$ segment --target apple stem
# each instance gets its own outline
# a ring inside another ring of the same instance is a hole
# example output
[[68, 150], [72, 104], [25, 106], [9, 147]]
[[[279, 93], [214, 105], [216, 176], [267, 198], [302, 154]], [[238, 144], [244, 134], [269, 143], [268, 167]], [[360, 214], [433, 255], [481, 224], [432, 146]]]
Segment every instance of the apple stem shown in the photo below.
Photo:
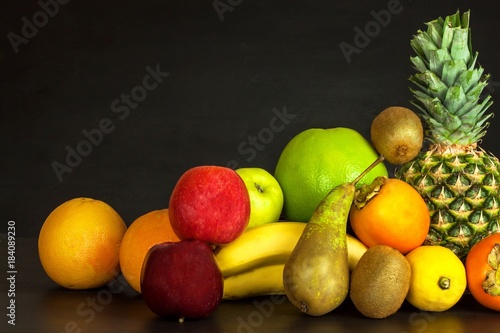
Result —
[[254, 183], [255, 188], [261, 193], [265, 192], [264, 191], [261, 186], [256, 183]]

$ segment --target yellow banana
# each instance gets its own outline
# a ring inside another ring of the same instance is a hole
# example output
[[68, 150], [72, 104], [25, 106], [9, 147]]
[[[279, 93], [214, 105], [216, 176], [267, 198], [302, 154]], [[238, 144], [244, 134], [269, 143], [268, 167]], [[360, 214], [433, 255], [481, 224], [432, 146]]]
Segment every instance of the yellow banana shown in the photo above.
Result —
[[[234, 241], [232, 243], [218, 247], [215, 251], [215, 256], [220, 269], [224, 276], [229, 276], [260, 267], [285, 263], [298, 241], [307, 223], [299, 222], [282, 221], [269, 223], [254, 227], [248, 229]], [[349, 267], [351, 271], [367, 248], [364, 244], [354, 237], [347, 235], [347, 245], [349, 260]]]
[[348, 263], [349, 269], [352, 273], [352, 271], [357, 264], [362, 255], [368, 250], [367, 246], [358, 239], [348, 234], [347, 235], [347, 243], [348, 259]]
[[230, 300], [253, 297], [264, 295], [284, 295], [283, 276], [284, 263], [259, 267], [234, 275], [228, 276], [224, 278], [224, 285], [223, 300]]
[[222, 273], [225, 276], [233, 275], [254, 268], [279, 263], [284, 263], [290, 255], [304, 229], [306, 223], [282, 221], [283, 222], [272, 222], [249, 228], [234, 241], [229, 244], [221, 246], [215, 250], [215, 256]]
[[[224, 276], [224, 289], [223, 300], [230, 300], [254, 297], [265, 295], [285, 295], [283, 281], [283, 271], [285, 262], [261, 266], [229, 276]], [[348, 254], [349, 267], [351, 271], [367, 249], [365, 245], [357, 239], [347, 234]]]

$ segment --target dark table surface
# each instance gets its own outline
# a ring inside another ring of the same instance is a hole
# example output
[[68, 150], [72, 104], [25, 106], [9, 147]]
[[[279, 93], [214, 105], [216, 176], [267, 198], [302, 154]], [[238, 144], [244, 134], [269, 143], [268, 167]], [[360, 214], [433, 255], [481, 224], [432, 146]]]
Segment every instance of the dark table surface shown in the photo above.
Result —
[[[405, 302], [397, 313], [385, 319], [371, 319], [363, 317], [348, 298], [333, 312], [320, 317], [311, 317], [301, 313], [282, 295], [268, 296], [232, 301], [223, 301], [208, 318], [180, 323], [174, 319], [160, 319], [146, 306], [140, 295], [128, 286], [121, 276], [104, 287], [87, 291], [71, 291], [58, 287], [45, 275], [37, 257], [36, 240], [31, 238], [22, 238], [17, 240], [17, 264], [15, 305], [16, 304], [16, 326], [7, 325], [4, 315], [2, 326], [7, 328], [6, 332], [185, 332], [222, 332], [233, 333], [268, 332], [333, 332], [428, 333], [497, 332], [500, 325], [500, 314], [482, 307], [467, 294], [450, 310], [441, 313], [421, 312]], [[7, 302], [6, 288], [3, 282], [0, 296], [4, 307]]]
[[[172, 1], [8, 1], [4, 1], [0, 15], [0, 238], [1, 264], [5, 272], [0, 280], [1, 332], [159, 332], [176, 331], [199, 332], [359, 332], [499, 332], [500, 315], [479, 306], [469, 295], [449, 311], [442, 313], [425, 313], [405, 304], [397, 314], [381, 321], [363, 318], [348, 300], [331, 314], [316, 318], [302, 315], [282, 297], [267, 297], [222, 303], [208, 319], [181, 323], [158, 319], [120, 278], [111, 288], [78, 292], [61, 289], [48, 279], [38, 261], [36, 243], [41, 224], [58, 204], [81, 195], [107, 201], [129, 223], [146, 212], [166, 207], [174, 183], [189, 167], [205, 164], [262, 167], [272, 172], [282, 149], [293, 136], [308, 127], [353, 127], [368, 138], [370, 122], [376, 114], [389, 105], [411, 106], [408, 77], [413, 73], [409, 59], [413, 52], [408, 44], [413, 34], [431, 19], [470, 9], [472, 13], [473, 49], [479, 51], [479, 62], [492, 77], [486, 91], [496, 102], [500, 97], [498, 1], [363, 0], [357, 1], [214, 0]], [[11, 298], [9, 292], [6, 237], [8, 221], [16, 221], [16, 326], [8, 325], [5, 310]], [[480, 145], [500, 157], [500, 119], [494, 117]], [[269, 133], [270, 123], [281, 115], [284, 127]], [[100, 129], [102, 137], [85, 146], [94, 130]], [[71, 159], [70, 152], [79, 150], [84, 153]], [[490, 109], [498, 111], [497, 101]]]

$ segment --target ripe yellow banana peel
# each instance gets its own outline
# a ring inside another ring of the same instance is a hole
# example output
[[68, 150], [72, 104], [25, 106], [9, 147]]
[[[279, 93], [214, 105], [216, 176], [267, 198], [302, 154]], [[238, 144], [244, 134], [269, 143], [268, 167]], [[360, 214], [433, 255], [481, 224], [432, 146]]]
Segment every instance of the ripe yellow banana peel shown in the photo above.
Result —
[[282, 277], [283, 277], [284, 264], [280, 263], [259, 267], [234, 275], [224, 277], [224, 285], [223, 300], [230, 300], [261, 296], [266, 295], [284, 295], [284, 290]]
[[[274, 294], [284, 294], [282, 277], [283, 273], [283, 267], [298, 241], [307, 223], [300, 222], [280, 221], [265, 224], [248, 229], [232, 243], [218, 247], [215, 251], [215, 258], [224, 277], [224, 299], [235, 299]], [[367, 248], [363, 243], [353, 236], [347, 235], [348, 261], [351, 272]]]

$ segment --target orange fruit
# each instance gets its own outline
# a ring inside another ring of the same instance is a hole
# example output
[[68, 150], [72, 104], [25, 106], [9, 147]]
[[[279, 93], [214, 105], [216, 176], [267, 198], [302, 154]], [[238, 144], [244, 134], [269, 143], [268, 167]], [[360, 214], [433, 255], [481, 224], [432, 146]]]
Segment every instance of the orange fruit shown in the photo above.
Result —
[[168, 209], [162, 209], [149, 212], [137, 218], [128, 228], [123, 238], [119, 256], [121, 269], [123, 275], [132, 288], [141, 293], [140, 280], [143, 263], [147, 253], [152, 246], [164, 242], [174, 242], [180, 240], [171, 227], [169, 216]]
[[69, 200], [56, 207], [49, 215], [43, 224], [38, 237], [38, 246], [39, 258], [46, 273], [52, 280], [61, 286], [71, 289], [87, 289], [100, 287], [111, 281], [120, 274], [119, 259], [120, 245], [126, 230], [126, 226], [122, 218], [113, 208], [103, 201], [82, 197]]
[[409, 184], [401, 180], [393, 178], [390, 178], [385, 180], [376, 194], [368, 201], [364, 207], [358, 208], [355, 203], [351, 209], [349, 218], [351, 227], [359, 240], [369, 247], [376, 245], [388, 245], [405, 254], [423, 244], [427, 235], [430, 224], [430, 215], [426, 204], [424, 200], [416, 190]]
[[[284, 148], [278, 160], [274, 174], [282, 189], [284, 196], [284, 214], [287, 220], [307, 222], [318, 205], [331, 190], [338, 185], [352, 181], [377, 159], [378, 155], [373, 147], [359, 132], [349, 128], [338, 127], [326, 129], [314, 128], [305, 130], [294, 137]], [[380, 163], [359, 182], [358, 186], [371, 182], [378, 176], [387, 176], [388, 172], [384, 164]]]

